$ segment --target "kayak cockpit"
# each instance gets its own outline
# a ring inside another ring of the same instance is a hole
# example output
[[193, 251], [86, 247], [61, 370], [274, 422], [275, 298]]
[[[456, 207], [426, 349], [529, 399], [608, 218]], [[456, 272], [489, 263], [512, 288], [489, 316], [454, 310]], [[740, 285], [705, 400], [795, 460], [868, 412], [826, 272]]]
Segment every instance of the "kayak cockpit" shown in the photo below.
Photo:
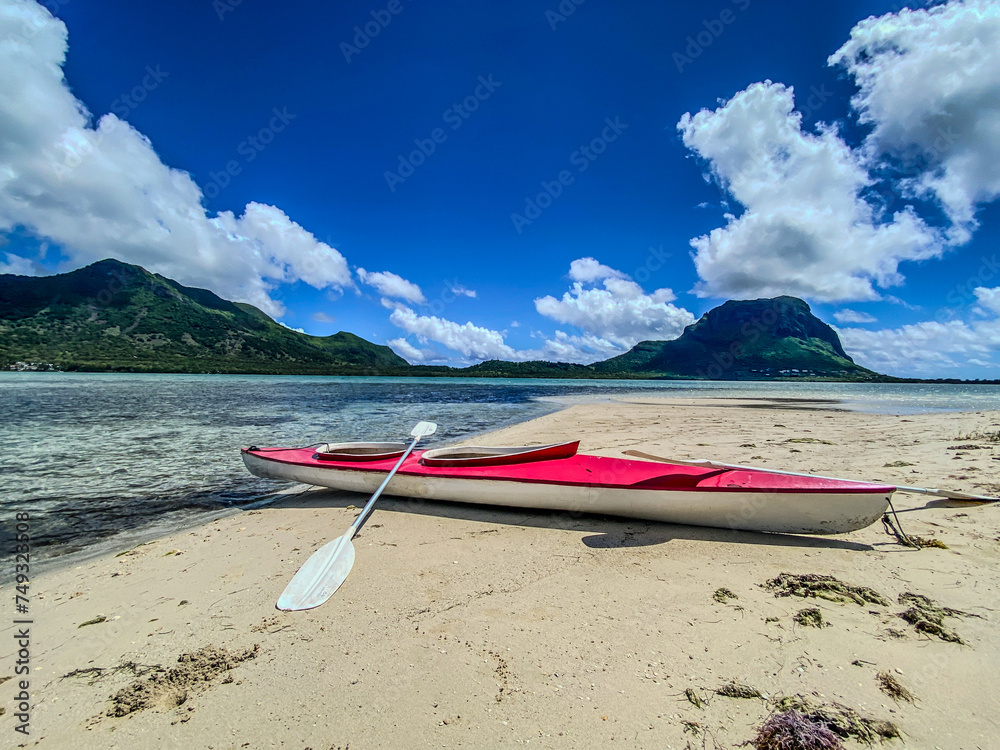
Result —
[[420, 463], [425, 466], [454, 467], [466, 467], [497, 466], [567, 458], [576, 456], [580, 440], [563, 443], [539, 446], [499, 447], [483, 447], [473, 446], [436, 449], [425, 451], [420, 458]]
[[319, 460], [332, 461], [364, 462], [386, 460], [402, 456], [408, 446], [404, 443], [394, 442], [351, 442], [345, 443], [323, 444], [317, 447], [314, 457]]

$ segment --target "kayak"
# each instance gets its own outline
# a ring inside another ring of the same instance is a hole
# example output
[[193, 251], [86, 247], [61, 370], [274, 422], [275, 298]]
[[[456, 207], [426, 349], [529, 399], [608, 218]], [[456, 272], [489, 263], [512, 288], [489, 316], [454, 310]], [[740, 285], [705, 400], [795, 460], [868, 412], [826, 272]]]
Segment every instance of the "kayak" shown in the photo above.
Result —
[[[580, 454], [577, 441], [544, 446], [450, 448], [412, 451], [390, 482], [386, 493], [401, 497], [555, 511], [621, 516], [652, 521], [750, 531], [807, 534], [839, 534], [864, 528], [880, 519], [887, 509], [894, 486], [828, 478], [785, 475], [756, 469], [712, 468]], [[375, 491], [406, 450], [404, 443], [337, 443], [301, 448], [244, 448], [241, 455], [248, 470], [256, 476], [368, 494]]]
[[[470, 447], [415, 451], [403, 462], [386, 492], [401, 497], [580, 513], [613, 515], [653, 521], [751, 531], [811, 534], [837, 534], [864, 528], [881, 518], [888, 505], [894, 486], [826, 478], [783, 475], [760, 470], [705, 469], [700, 467], [579, 454], [577, 442], [508, 448]], [[403, 443], [340, 443], [301, 448], [247, 448], [241, 452], [246, 467], [256, 476], [369, 494], [376, 489], [407, 448]]]

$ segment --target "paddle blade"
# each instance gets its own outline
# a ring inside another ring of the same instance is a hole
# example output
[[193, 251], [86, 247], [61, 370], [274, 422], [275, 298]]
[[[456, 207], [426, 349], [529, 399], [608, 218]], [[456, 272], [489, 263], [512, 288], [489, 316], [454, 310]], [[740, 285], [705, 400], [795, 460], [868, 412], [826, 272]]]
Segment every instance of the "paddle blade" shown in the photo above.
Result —
[[963, 501], [976, 502], [993, 503], [1000, 502], [1000, 499], [993, 497], [977, 495], [954, 491], [938, 490], [933, 491], [940, 496], [947, 499]]
[[433, 422], [422, 421], [415, 425], [410, 435], [415, 438], [420, 438], [434, 434], [437, 428], [437, 424]]
[[351, 571], [355, 557], [355, 550], [349, 532], [329, 542], [313, 554], [298, 571], [289, 583], [279, 598], [276, 605], [278, 609], [288, 611], [311, 609], [324, 603], [340, 587]]

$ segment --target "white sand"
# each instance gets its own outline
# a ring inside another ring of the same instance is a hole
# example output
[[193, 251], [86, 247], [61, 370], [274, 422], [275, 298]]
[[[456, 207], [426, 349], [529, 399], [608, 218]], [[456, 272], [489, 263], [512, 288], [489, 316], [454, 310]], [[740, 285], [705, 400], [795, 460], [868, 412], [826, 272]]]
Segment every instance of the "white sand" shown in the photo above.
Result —
[[[533, 746], [546, 748], [649, 747], [733, 747], [751, 738], [773, 707], [769, 702], [714, 696], [713, 690], [735, 679], [771, 696], [799, 694], [841, 703], [900, 726], [907, 748], [993, 748], [1000, 737], [1000, 695], [995, 678], [1000, 662], [1000, 507], [894, 496], [906, 532], [943, 541], [949, 549], [907, 550], [876, 526], [832, 538], [758, 534], [612, 519], [385, 499], [356, 541], [357, 560], [348, 581], [328, 603], [310, 612], [278, 613], [273, 603], [291, 576], [315, 548], [345, 530], [365, 497], [311, 490], [267, 509], [238, 514], [143, 546], [42, 575], [32, 581], [31, 744], [46, 748], [369, 748]], [[581, 436], [583, 451], [615, 456], [628, 447], [677, 457], [710, 457], [777, 468], [996, 494], [1000, 489], [1000, 444], [959, 437], [1000, 430], [1000, 413], [887, 416], [817, 410], [757, 408], [735, 402], [636, 399], [635, 403], [580, 405], [478, 439], [481, 444], [545, 443]], [[118, 718], [107, 717], [111, 696], [137, 679], [125, 662], [176, 668], [178, 655], [211, 645], [239, 652], [258, 643], [261, 653], [208, 682], [185, 688], [159, 697], [155, 706]], [[782, 572], [831, 574], [848, 583], [872, 587], [889, 599], [891, 606], [840, 604], [820, 599], [777, 598], [759, 585]], [[984, 618], [946, 618], [967, 646], [920, 634], [899, 617], [898, 595], [909, 590]], [[14, 745], [16, 679], [4, 683], [0, 735]], [[895, 702], [880, 691], [875, 676], [884, 669], [918, 697], [917, 703]], [[805, 607], [818, 607], [831, 626], [819, 629], [794, 624], [792, 616]], [[0, 636], [3, 675], [12, 674], [17, 647], [9, 625]], [[720, 586], [739, 596], [725, 605], [712, 600]], [[689, 687], [709, 702], [699, 710], [684, 695]], [[64, 674], [96, 667], [106, 671], [64, 678]], [[962, 444], [981, 444], [984, 449], [949, 449]], [[101, 615], [106, 622], [78, 627]]]

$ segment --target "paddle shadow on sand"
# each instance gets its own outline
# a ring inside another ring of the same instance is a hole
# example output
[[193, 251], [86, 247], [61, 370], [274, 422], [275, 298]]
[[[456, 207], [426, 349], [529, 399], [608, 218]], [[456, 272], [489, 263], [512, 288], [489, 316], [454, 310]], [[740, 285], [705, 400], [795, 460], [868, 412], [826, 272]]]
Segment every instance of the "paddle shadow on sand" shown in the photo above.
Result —
[[[593, 549], [611, 549], [654, 546], [676, 540], [702, 541], [710, 543], [749, 544], [769, 546], [870, 551], [874, 549], [871, 545], [829, 537], [757, 532], [672, 524], [610, 516], [578, 514], [556, 511], [535, 511], [517, 508], [402, 498], [383, 496], [376, 507], [376, 512], [395, 512], [456, 519], [487, 524], [554, 529], [591, 533], [580, 540], [587, 547]], [[305, 508], [363, 506], [367, 499], [364, 495], [336, 490], [314, 489], [291, 495], [280, 503], [282, 507], [301, 507]]]

